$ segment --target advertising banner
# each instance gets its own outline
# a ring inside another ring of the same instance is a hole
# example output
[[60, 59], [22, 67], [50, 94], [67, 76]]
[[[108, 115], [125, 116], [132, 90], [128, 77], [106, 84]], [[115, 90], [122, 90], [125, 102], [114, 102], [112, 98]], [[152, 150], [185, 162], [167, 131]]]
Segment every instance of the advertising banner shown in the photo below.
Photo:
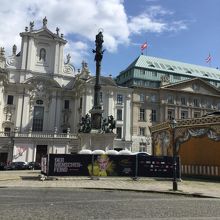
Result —
[[92, 155], [83, 155], [77, 154], [73, 155], [69, 154], [50, 154], [49, 157], [49, 176], [89, 176], [88, 167], [88, 165], [92, 163]]
[[108, 155], [104, 154], [102, 155], [94, 155], [93, 162], [93, 167], [91, 163], [88, 167], [90, 175], [97, 176], [134, 176], [135, 170], [135, 156], [131, 155]]

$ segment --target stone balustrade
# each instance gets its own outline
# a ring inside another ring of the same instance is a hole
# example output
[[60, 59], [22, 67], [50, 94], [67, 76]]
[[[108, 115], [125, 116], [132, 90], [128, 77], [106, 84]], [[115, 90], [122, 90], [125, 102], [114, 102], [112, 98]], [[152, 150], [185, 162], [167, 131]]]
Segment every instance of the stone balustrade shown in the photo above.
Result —
[[76, 134], [64, 133], [59, 133], [53, 132], [55, 133], [49, 132], [25, 132], [27, 133], [21, 132], [23, 133], [17, 132], [0, 132], [0, 137], [10, 137], [27, 138], [55, 138], [60, 139], [67, 138], [74, 139], [78, 139], [77, 135]]

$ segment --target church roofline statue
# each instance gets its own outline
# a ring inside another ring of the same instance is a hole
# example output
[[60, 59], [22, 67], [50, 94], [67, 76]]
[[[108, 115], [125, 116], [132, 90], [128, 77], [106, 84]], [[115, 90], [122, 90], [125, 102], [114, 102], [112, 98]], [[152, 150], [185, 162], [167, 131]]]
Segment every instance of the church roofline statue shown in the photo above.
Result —
[[12, 50], [13, 55], [16, 55], [17, 47], [14, 43]]
[[65, 64], [69, 64], [70, 62], [71, 56], [72, 55], [68, 54], [67, 53], [66, 60]]
[[30, 31], [33, 31], [34, 25], [34, 21], [33, 21], [31, 22], [30, 22], [29, 26], [30, 24]]
[[45, 18], [43, 20], [43, 28], [46, 28], [47, 26], [47, 19], [45, 15]]
[[59, 32], [60, 30], [57, 26], [56, 31], [56, 33], [59, 37]]
[[1, 47], [0, 50], [0, 56], [3, 57], [4, 57], [5, 53], [4, 47]]

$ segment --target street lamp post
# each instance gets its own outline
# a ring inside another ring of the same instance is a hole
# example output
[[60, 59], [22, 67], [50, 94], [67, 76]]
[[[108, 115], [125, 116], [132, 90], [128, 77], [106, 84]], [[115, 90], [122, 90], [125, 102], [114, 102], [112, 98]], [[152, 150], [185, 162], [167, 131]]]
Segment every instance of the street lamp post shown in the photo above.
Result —
[[177, 123], [175, 119], [174, 118], [171, 122], [172, 131], [173, 137], [173, 142], [172, 140], [173, 146], [173, 191], [177, 191], [178, 190], [177, 179], [177, 167], [176, 152], [176, 147], [175, 134], [175, 130]]

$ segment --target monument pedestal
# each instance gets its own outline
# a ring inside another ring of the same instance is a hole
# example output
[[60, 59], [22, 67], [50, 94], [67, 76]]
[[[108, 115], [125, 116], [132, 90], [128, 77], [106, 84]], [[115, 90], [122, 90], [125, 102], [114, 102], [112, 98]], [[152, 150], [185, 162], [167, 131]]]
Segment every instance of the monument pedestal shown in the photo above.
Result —
[[80, 150], [86, 149], [93, 150], [91, 151], [99, 149], [100, 150], [104, 150], [104, 152], [107, 148], [108, 150], [113, 149], [113, 141], [116, 135], [113, 133], [98, 133], [93, 130], [89, 133], [81, 133], [79, 134], [80, 142], [81, 149]]

